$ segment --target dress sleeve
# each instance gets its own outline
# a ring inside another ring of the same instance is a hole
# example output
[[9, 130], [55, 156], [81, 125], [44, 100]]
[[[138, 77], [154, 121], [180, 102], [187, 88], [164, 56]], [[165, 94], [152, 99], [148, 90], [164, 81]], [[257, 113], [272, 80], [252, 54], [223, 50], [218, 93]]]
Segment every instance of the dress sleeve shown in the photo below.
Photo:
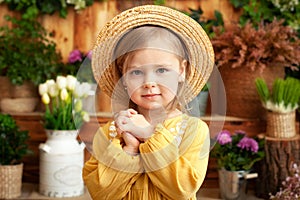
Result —
[[164, 196], [169, 199], [188, 199], [194, 197], [204, 180], [207, 169], [210, 144], [209, 131], [208, 126], [202, 121], [196, 118], [189, 118], [186, 129], [179, 147], [177, 144], [173, 134], [163, 126], [156, 128], [155, 134], [143, 144], [140, 145], [140, 151], [146, 172], [156, 189]]
[[114, 139], [111, 143], [108, 139], [108, 133], [107, 129], [101, 128], [96, 134], [93, 141], [93, 154], [90, 159], [85, 164], [83, 170], [83, 178], [86, 185], [92, 198], [95, 199], [105, 199], [109, 200], [114, 199], [122, 199], [130, 190], [132, 186], [139, 177], [143, 170], [140, 155], [132, 156], [123, 151], [118, 138]]

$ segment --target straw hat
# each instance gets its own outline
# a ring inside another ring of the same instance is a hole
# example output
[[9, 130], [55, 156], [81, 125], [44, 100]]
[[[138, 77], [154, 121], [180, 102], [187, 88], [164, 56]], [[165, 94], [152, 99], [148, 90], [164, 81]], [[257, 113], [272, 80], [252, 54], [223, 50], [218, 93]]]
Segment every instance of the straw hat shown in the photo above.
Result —
[[193, 19], [181, 12], [164, 6], [148, 5], [143, 6], [139, 6], [125, 11], [116, 16], [109, 22], [103, 28], [98, 35], [96, 43], [93, 51], [92, 66], [95, 79], [98, 83], [101, 90], [111, 97], [114, 93], [115, 87], [120, 78], [121, 77], [117, 77], [114, 61], [114, 50], [121, 37], [131, 29], [144, 25], [155, 25], [167, 28], [179, 35], [185, 44], [189, 55], [189, 61], [191, 68], [190, 72], [186, 76], [186, 83], [188, 86], [186, 90], [183, 94], [188, 102], [191, 100], [196, 96], [197, 96], [207, 81], [212, 71], [214, 64], [214, 52], [209, 38], [201, 26]]

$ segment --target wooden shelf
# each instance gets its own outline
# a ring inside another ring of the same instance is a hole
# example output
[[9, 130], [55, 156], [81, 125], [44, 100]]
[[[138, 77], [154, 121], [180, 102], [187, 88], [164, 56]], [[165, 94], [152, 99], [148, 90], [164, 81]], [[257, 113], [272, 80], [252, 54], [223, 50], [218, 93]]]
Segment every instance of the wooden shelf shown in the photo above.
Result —
[[[30, 139], [28, 143], [30, 148], [33, 150], [34, 154], [24, 158], [24, 168], [23, 181], [28, 182], [35, 183], [39, 183], [39, 144], [46, 142], [46, 134], [42, 124], [42, 119], [43, 113], [39, 112], [32, 113], [11, 113], [16, 122], [22, 130], [29, 130]], [[245, 119], [225, 116], [206, 116], [200, 118], [206, 122], [209, 126], [211, 133], [217, 135], [213, 131], [226, 129], [232, 132], [236, 130], [244, 130], [250, 136], [257, 135], [265, 131], [265, 122], [257, 119]], [[91, 115], [91, 119], [89, 123], [84, 124], [80, 131], [79, 139], [85, 142], [86, 146], [85, 155], [85, 161], [91, 156], [88, 150], [87, 150], [90, 146], [94, 135], [99, 126], [106, 123], [112, 117], [111, 113], [97, 113], [97, 115]], [[203, 187], [212, 188], [218, 187], [218, 177], [216, 163], [214, 159], [210, 158], [207, 174], [204, 182]]]

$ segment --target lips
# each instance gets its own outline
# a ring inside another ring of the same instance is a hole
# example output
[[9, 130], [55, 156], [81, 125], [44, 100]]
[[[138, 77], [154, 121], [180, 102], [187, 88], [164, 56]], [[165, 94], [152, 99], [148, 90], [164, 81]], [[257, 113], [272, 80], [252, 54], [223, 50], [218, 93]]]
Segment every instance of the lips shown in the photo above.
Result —
[[160, 94], [144, 94], [146, 95], [142, 95], [142, 97], [147, 98], [154, 98], [160, 96]]

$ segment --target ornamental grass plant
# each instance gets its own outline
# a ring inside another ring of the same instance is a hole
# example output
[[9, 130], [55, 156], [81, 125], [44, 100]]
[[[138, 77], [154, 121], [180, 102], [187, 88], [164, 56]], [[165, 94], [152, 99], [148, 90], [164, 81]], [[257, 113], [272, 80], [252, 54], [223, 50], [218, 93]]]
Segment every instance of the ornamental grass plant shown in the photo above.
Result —
[[217, 164], [219, 169], [223, 168], [230, 171], [238, 171], [243, 170], [247, 171], [251, 170], [254, 164], [255, 163], [263, 158], [265, 154], [263, 149], [264, 141], [263, 139], [253, 138], [248, 137], [245, 132], [240, 130], [236, 131], [232, 134], [227, 130], [223, 130], [218, 134], [216, 143], [213, 149], [212, 148], [211, 156], [217, 159]]
[[292, 77], [288, 77], [285, 79], [278, 78], [274, 81], [272, 89], [270, 91], [265, 80], [261, 78], [257, 78], [255, 81], [256, 87], [261, 100], [263, 106], [268, 110], [281, 113], [287, 113], [291, 112], [295, 110], [299, 107], [300, 101], [300, 80]]
[[44, 116], [44, 128], [51, 130], [75, 130], [80, 128], [84, 122], [89, 122], [89, 115], [83, 108], [82, 102], [88, 95], [90, 88], [90, 84], [85, 82], [81, 83], [75, 77], [71, 75], [66, 76], [57, 76], [56, 81], [52, 80], [47, 80], [46, 82], [39, 85], [39, 93], [46, 108]]

